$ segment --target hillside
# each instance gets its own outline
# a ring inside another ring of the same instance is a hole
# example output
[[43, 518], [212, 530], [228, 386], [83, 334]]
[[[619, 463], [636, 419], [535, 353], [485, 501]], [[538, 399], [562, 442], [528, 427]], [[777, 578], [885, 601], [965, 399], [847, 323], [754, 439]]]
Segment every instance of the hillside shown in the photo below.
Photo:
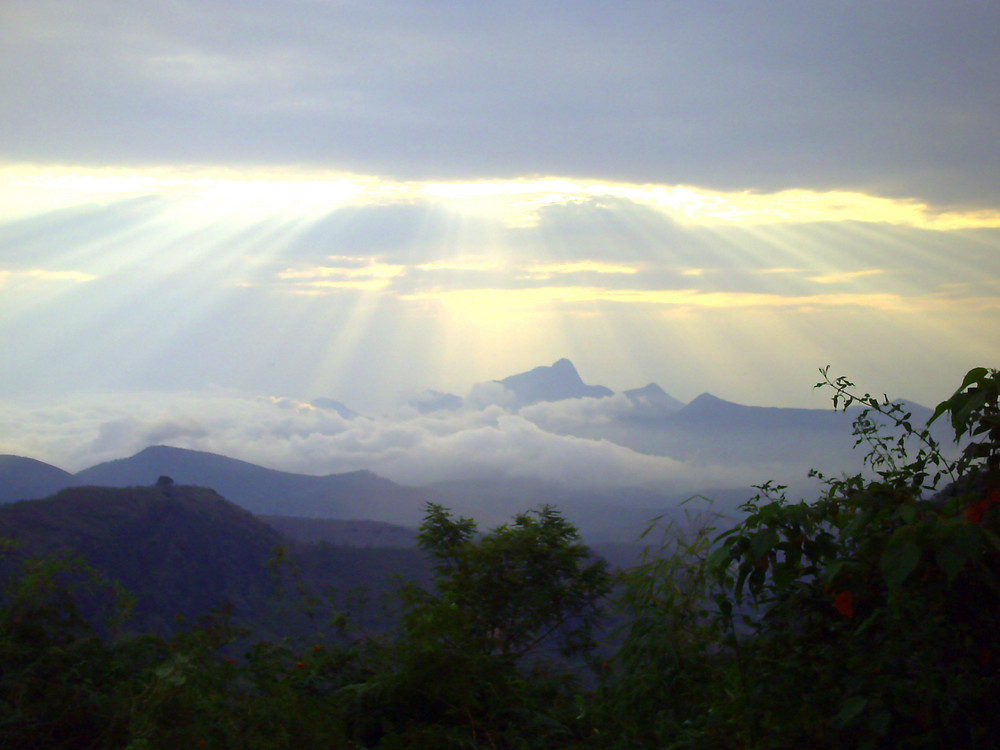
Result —
[[400, 525], [363, 520], [346, 520], [260, 515], [260, 519], [280, 532], [283, 536], [296, 541], [307, 543], [325, 542], [331, 545], [360, 548], [381, 548], [392, 547], [403, 548], [415, 546], [416, 529]]
[[[130, 626], [143, 632], [169, 633], [176, 615], [194, 619], [223, 604], [232, 606], [236, 621], [260, 633], [285, 634], [306, 628], [291, 579], [294, 574], [308, 590], [319, 592], [329, 588], [344, 591], [361, 585], [384, 591], [391, 575], [419, 574], [425, 567], [417, 550], [362, 550], [325, 546], [309, 546], [289, 541], [271, 526], [207, 488], [175, 485], [131, 488], [77, 487], [67, 489], [50, 498], [17, 502], [0, 508], [0, 538], [17, 540], [19, 557], [60, 552], [74, 552], [110, 579], [118, 581], [136, 597], [135, 617]], [[286, 550], [289, 564], [275, 574], [267, 567], [280, 548]]]
[[255, 514], [379, 521], [415, 525], [421, 518], [427, 493], [417, 489], [401, 486], [367, 471], [317, 476], [289, 473], [210, 453], [163, 446], [152, 446], [131, 457], [103, 463], [78, 473], [77, 478], [84, 483], [116, 487], [149, 485], [162, 475], [167, 475], [178, 483], [212, 487], [235, 503]]
[[34, 459], [11, 455], [0, 455], [0, 503], [7, 503], [19, 500], [46, 497], [64, 488], [81, 484], [81, 481], [72, 474], [49, 464]]

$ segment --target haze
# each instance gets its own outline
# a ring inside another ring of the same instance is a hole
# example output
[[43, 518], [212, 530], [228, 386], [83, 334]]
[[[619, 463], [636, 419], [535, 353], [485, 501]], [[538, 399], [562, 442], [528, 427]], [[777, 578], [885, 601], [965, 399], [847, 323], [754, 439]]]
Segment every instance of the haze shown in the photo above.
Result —
[[[0, 9], [0, 448], [77, 469], [153, 442], [172, 442], [317, 473], [347, 465], [330, 460], [330, 435], [393, 460], [420, 464], [424, 435], [455, 466], [538, 443], [536, 453], [507, 455], [508, 465], [546, 464], [550, 433], [499, 404], [465, 407], [446, 429], [406, 404], [425, 389], [466, 396], [474, 386], [568, 357], [586, 380], [620, 391], [654, 382], [685, 403], [705, 391], [738, 403], [823, 408], [828, 396], [812, 392], [817, 367], [828, 365], [870, 389], [932, 405], [951, 393], [971, 366], [997, 366], [1000, 316], [1000, 88], [1000, 5], [993, 3], [538, 3], [464, 4], [420, 2], [67, 2], [7, 0]], [[626, 477], [648, 458], [616, 445], [562, 437], [559, 449], [575, 449], [560, 471], [604, 461]], [[332, 397], [368, 418], [348, 429], [308, 401]]]

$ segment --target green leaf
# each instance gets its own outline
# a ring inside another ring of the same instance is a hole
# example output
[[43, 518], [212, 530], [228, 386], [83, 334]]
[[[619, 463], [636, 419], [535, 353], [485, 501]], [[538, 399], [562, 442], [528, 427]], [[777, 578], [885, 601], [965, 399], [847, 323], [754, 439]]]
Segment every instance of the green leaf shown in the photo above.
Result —
[[954, 545], [947, 545], [937, 550], [935, 554], [935, 558], [939, 566], [945, 573], [950, 584], [962, 569], [971, 555], [971, 551], [964, 550]]
[[958, 390], [963, 390], [974, 383], [981, 384], [987, 377], [989, 373], [988, 369], [984, 367], [977, 367], [968, 371], [962, 384]]
[[773, 548], [778, 543], [778, 536], [776, 531], [772, 528], [766, 528], [755, 534], [751, 541], [751, 553], [754, 559], [757, 560]]
[[887, 584], [891, 588], [897, 588], [904, 582], [918, 565], [921, 555], [920, 549], [915, 543], [907, 541], [903, 542], [892, 540], [882, 556], [880, 562], [880, 567]]
[[829, 584], [832, 583], [845, 564], [843, 560], [835, 560], [828, 564], [821, 578], [821, 582]]
[[951, 524], [948, 537], [935, 553], [936, 562], [945, 573], [950, 584], [953, 581], [968, 561], [978, 550], [981, 542], [982, 532], [981, 527], [976, 524], [960, 523]]
[[868, 700], [861, 696], [852, 696], [844, 701], [836, 718], [836, 722], [841, 726], [846, 726], [855, 720], [868, 704]]

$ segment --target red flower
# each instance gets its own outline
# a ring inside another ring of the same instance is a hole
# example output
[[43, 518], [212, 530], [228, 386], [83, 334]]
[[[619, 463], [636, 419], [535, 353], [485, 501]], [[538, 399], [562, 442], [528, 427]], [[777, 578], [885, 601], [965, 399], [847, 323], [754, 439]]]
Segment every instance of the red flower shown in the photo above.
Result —
[[1000, 488], [995, 489], [984, 499], [967, 507], [963, 514], [970, 523], [979, 523], [985, 513], [992, 505], [1000, 503]]
[[851, 591], [843, 591], [836, 595], [834, 602], [834, 606], [841, 615], [848, 618], [853, 618], [854, 614], [853, 603], [853, 596]]
[[305, 668], [305, 663], [300, 661], [296, 663], [296, 667], [302, 669], [300, 668]]

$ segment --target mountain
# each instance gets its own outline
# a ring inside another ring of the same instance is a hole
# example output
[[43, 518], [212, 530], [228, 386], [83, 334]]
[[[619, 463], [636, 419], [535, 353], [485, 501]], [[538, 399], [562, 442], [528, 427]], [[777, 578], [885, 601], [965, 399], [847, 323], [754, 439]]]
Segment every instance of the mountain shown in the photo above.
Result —
[[11, 455], [0, 455], [0, 503], [7, 503], [24, 499], [32, 499], [46, 497], [64, 488], [81, 484], [79, 480], [68, 472], [35, 459]]
[[78, 473], [77, 478], [81, 483], [119, 487], [149, 485], [163, 474], [180, 484], [190, 484], [213, 488], [238, 505], [258, 515], [294, 516], [381, 521], [416, 525], [423, 518], [423, 507], [428, 497], [425, 491], [396, 484], [367, 471], [361, 471], [323, 476], [302, 475], [274, 470], [215, 454], [163, 446], [153, 446], [129, 458], [102, 463]]
[[650, 417], [658, 417], [673, 413], [684, 407], [683, 403], [667, 393], [655, 383], [651, 383], [642, 388], [627, 390], [623, 393], [636, 408], [637, 413]]
[[321, 409], [333, 410], [342, 418], [350, 420], [358, 417], [359, 414], [345, 405], [341, 402], [331, 398], [322, 397], [314, 399], [310, 403], [311, 406]]
[[166, 631], [172, 616], [195, 617], [226, 601], [241, 611], [252, 609], [252, 603], [270, 595], [273, 586], [265, 564], [285, 541], [278, 532], [207, 488], [175, 486], [169, 487], [112, 488], [102, 487], [72, 487], [48, 499], [23, 501], [0, 508], [0, 537], [17, 539], [21, 555], [72, 551], [82, 556], [88, 563], [139, 596], [135, 615], [143, 630]]
[[[461, 515], [475, 517], [481, 529], [488, 529], [509, 521], [513, 514], [539, 508], [542, 504], [553, 505], [575, 526], [586, 543], [598, 547], [613, 542], [633, 542], [641, 536], [653, 519], [659, 518], [683, 527], [687, 515], [708, 508], [709, 502], [697, 502], [681, 507], [693, 494], [628, 487], [572, 489], [560, 484], [532, 479], [455, 480], [437, 483], [432, 486], [443, 504]], [[754, 493], [746, 489], [725, 489], [705, 493], [715, 511], [729, 513]]]
[[[279, 637], [312, 630], [297, 591], [347, 591], [366, 586], [376, 592], [392, 590], [394, 575], [427, 579], [429, 566], [421, 553], [414, 549], [369, 550], [298, 544], [290, 541], [271, 526], [211, 490], [192, 486], [159, 484], [148, 488], [72, 487], [48, 499], [23, 501], [0, 507], [0, 538], [16, 539], [19, 559], [56, 552], [74, 552], [109, 580], [116, 581], [136, 598], [135, 616], [128, 626], [136, 631], [166, 634], [175, 629], [177, 614], [189, 622], [224, 604], [232, 609], [235, 624], [251, 627], [258, 636]], [[84, 612], [92, 615], [100, 598], [83, 594]], [[0, 560], [3, 576], [10, 572], [12, 553]], [[274, 565], [282, 548], [288, 565]]]
[[557, 361], [551, 366], [540, 366], [526, 372], [510, 376], [499, 381], [505, 388], [514, 393], [521, 406], [542, 401], [555, 401], [574, 398], [601, 398], [613, 395], [611, 390], [603, 386], [593, 386], [584, 384], [573, 364], [566, 358]]
[[324, 542], [338, 546], [360, 548], [407, 548], [416, 546], [417, 529], [395, 524], [363, 520], [345, 520], [264, 515], [258, 518], [277, 530], [287, 538], [306, 543]]
[[[862, 409], [856, 405], [847, 410], [745, 406], [704, 393], [679, 409], [670, 409], [668, 400], [662, 408], [636, 408], [626, 415], [606, 415], [605, 419], [588, 423], [550, 423], [545, 427], [559, 434], [595, 440], [603, 439], [645, 454], [663, 456], [684, 462], [695, 472], [704, 470], [706, 477], [723, 476], [725, 484], [744, 487], [770, 480], [807, 487], [807, 473], [814, 468], [828, 475], [861, 471], [866, 451], [865, 446], [854, 447], [853, 422]], [[911, 422], [916, 427], [922, 426], [932, 414], [931, 409], [909, 402], [900, 402], [912, 415]], [[932, 428], [932, 433], [946, 449], [951, 443], [947, 424], [940, 420]], [[885, 436], [899, 436], [899, 429], [887, 419], [874, 414], [873, 419], [883, 425]], [[647, 387], [643, 393], [653, 396], [657, 392]]]

